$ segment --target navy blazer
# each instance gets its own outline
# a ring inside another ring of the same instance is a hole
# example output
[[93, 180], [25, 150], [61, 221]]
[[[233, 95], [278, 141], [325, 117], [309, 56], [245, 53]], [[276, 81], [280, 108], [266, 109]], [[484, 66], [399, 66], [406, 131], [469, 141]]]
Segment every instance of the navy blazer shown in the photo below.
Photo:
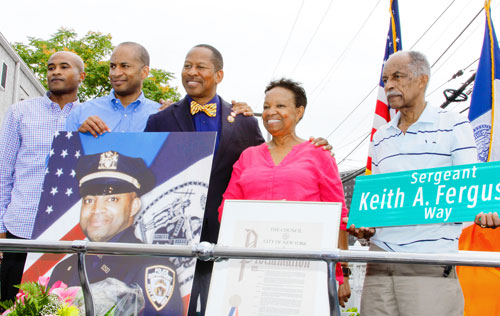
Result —
[[[119, 280], [132, 287], [137, 285], [141, 287], [143, 296], [145, 303], [145, 308], [137, 314], [149, 316], [158, 315], [180, 315], [179, 312], [183, 310], [183, 302], [180, 293], [179, 283], [177, 277], [177, 271], [175, 265], [165, 258], [153, 257], [131, 256], [117, 256], [107, 255], [103, 256], [93, 255], [87, 255], [85, 258], [86, 266], [89, 282], [91, 284], [110, 278]], [[60, 262], [55, 267], [50, 278], [50, 287], [57, 281], [62, 281], [69, 286], [81, 286], [78, 271], [78, 260], [77, 255], [72, 255]], [[134, 227], [131, 226], [111, 239], [110, 242], [129, 243], [143, 243], [134, 236]], [[173, 287], [171, 293], [163, 293], [163, 297], [159, 297], [147, 294], [159, 288], [153, 282], [152, 272], [159, 269], [165, 273], [157, 275], [155, 279], [163, 281], [164, 286]], [[122, 297], [119, 297], [122, 303], [117, 305], [116, 315], [125, 315], [124, 311], [119, 312], [121, 308], [128, 308], [130, 304], [125, 303]], [[172, 278], [166, 277], [165, 272], [169, 274]], [[102, 293], [93, 293], [94, 297]]]
[[[222, 196], [228, 185], [232, 172], [233, 165], [239, 158], [242, 151], [251, 146], [255, 146], [264, 142], [258, 123], [255, 117], [248, 117], [241, 115], [237, 115], [233, 123], [228, 122], [227, 118], [231, 112], [231, 105], [220, 98], [221, 104], [221, 132], [218, 150], [214, 158], [211, 171], [208, 193], [203, 226], [201, 236], [201, 240], [216, 243], [218, 236], [220, 226], [218, 220], [218, 208], [222, 201]], [[145, 132], [196, 132], [195, 127], [190, 111], [190, 107], [187, 96], [178, 102], [173, 104], [166, 109], [150, 116], [146, 125]]]

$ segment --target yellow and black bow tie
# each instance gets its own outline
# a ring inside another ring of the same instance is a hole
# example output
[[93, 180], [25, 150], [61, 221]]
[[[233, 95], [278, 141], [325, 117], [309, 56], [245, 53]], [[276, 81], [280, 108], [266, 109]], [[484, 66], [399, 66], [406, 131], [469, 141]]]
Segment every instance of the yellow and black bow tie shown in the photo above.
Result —
[[201, 111], [203, 112], [210, 117], [215, 117], [216, 115], [217, 104], [215, 103], [211, 103], [203, 105], [201, 105], [195, 101], [191, 101], [190, 107], [190, 111], [192, 115], [194, 115], [199, 112]]

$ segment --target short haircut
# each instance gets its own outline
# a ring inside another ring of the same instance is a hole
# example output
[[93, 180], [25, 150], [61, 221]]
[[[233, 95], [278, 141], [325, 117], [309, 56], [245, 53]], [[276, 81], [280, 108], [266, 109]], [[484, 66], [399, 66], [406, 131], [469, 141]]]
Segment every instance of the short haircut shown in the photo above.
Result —
[[69, 52], [72, 56], [73, 54], [73, 61], [74, 61], [77, 68], [80, 73], [83, 72], [84, 72], [84, 63], [81, 57], [76, 54], [77, 53]]
[[81, 57], [75, 53], [70, 51], [60, 51], [53, 53], [49, 58], [49, 62], [53, 55], [54, 56], [58, 54], [61, 54], [65, 55], [70, 56], [72, 63], [73, 61], [77, 69], [80, 73], [83, 72], [84, 72], [84, 63]]
[[222, 70], [223, 68], [223, 58], [221, 53], [214, 47], [208, 44], [199, 44], [195, 46], [192, 48], [196, 48], [200, 47], [209, 49], [212, 53], [212, 62], [214, 65], [216, 71]]
[[138, 57], [139, 59], [144, 65], [149, 67], [150, 63], [150, 57], [148, 52], [142, 45], [135, 42], [122, 42], [124, 43], [120, 43], [117, 47], [125, 45], [130, 46], [132, 46], [136, 48], [138, 53]]
[[412, 72], [415, 77], [417, 77], [421, 75], [426, 75], [430, 78], [431, 70], [430, 65], [426, 57], [423, 53], [416, 51], [399, 51], [392, 55], [401, 54], [406, 54], [408, 55], [410, 59], [410, 63], [408, 65]]
[[286, 89], [290, 91], [294, 94], [295, 98], [295, 103], [296, 107], [303, 106], [305, 110], [307, 104], [307, 100], [306, 93], [304, 89], [300, 83], [286, 78], [280, 78], [282, 79], [272, 81], [266, 86], [265, 94], [274, 88], [279, 87]]

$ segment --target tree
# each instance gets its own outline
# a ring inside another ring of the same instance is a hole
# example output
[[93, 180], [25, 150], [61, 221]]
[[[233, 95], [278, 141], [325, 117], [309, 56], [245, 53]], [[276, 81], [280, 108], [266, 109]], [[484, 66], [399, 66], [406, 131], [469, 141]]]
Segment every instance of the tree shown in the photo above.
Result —
[[[109, 67], [109, 60], [111, 53], [114, 48], [111, 42], [112, 38], [110, 34], [104, 34], [97, 32], [89, 31], [86, 35], [79, 39], [77, 33], [71, 29], [61, 28], [47, 40], [33, 37], [28, 37], [28, 44], [18, 43], [14, 43], [12, 46], [31, 69], [46, 88], [47, 63], [49, 58], [54, 52], [63, 50], [74, 52], [82, 58], [85, 64], [86, 77], [79, 90], [79, 98], [81, 102], [110, 93], [111, 85], [108, 77]], [[160, 69], [151, 68], [150, 75], [144, 82], [143, 90], [146, 97], [156, 101], [170, 99], [174, 101], [179, 100], [180, 95], [176, 87], [171, 87], [169, 83], [174, 77], [173, 73]]]

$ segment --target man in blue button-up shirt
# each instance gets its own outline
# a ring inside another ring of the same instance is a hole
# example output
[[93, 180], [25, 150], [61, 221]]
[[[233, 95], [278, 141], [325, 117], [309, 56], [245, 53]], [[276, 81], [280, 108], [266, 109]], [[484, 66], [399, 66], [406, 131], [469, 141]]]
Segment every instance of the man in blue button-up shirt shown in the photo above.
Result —
[[146, 126], [147, 118], [158, 111], [160, 104], [146, 98], [142, 90], [143, 82], [149, 74], [149, 55], [147, 51], [142, 45], [131, 42], [126, 42], [118, 45], [113, 52], [110, 61], [109, 77], [113, 88], [109, 95], [86, 102], [75, 108], [67, 119], [66, 130], [84, 132], [89, 132], [96, 137], [106, 132], [142, 132]]
[[[80, 57], [71, 52], [56, 52], [49, 58], [47, 69], [47, 78], [49, 90], [45, 96], [19, 102], [9, 108], [4, 119], [0, 136], [0, 238], [31, 238], [46, 170], [45, 164], [55, 132], [63, 129], [68, 115], [78, 101], [77, 94], [79, 85], [85, 79], [84, 64]], [[19, 289], [12, 287], [20, 283], [27, 253], [5, 253], [3, 259], [0, 270], [1, 280], [1, 300], [14, 299]]]

